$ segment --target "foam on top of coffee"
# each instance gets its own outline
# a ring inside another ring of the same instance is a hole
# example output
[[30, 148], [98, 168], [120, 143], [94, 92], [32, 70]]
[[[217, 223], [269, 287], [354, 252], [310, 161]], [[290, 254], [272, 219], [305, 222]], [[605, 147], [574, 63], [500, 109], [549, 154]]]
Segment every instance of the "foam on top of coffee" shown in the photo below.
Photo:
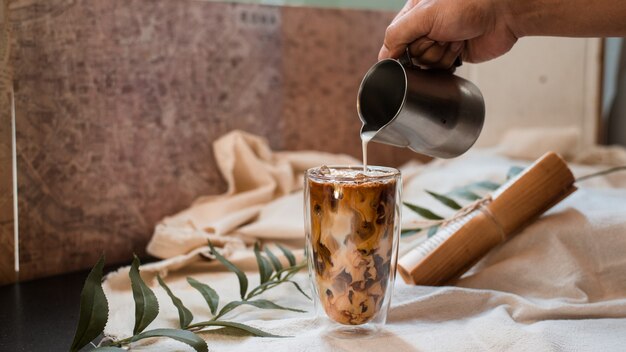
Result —
[[335, 168], [326, 166], [323, 166], [311, 171], [311, 175], [330, 181], [358, 182], [379, 181], [384, 178], [394, 175], [393, 169], [386, 170], [382, 169], [367, 168], [367, 170], [363, 170], [362, 168]]

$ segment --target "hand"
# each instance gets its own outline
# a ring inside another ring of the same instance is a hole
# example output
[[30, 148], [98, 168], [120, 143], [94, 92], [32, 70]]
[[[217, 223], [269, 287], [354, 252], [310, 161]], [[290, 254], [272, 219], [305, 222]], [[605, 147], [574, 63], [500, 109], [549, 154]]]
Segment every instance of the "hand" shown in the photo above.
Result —
[[481, 62], [495, 58], [509, 51], [518, 39], [508, 22], [510, 17], [505, 6], [506, 0], [408, 0], [404, 7], [388, 27], [385, 35], [384, 44], [379, 53], [379, 59], [400, 57], [408, 47], [413, 60], [421, 66], [432, 68], [450, 68], [459, 55], [466, 62]]

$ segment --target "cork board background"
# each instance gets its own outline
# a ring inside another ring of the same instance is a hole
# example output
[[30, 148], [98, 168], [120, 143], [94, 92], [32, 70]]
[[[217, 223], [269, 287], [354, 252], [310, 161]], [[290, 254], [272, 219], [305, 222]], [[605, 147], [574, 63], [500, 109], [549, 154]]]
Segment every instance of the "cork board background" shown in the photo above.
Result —
[[[225, 184], [216, 171], [210, 143], [232, 129], [242, 129], [266, 136], [274, 149], [317, 149], [360, 156], [359, 125], [355, 105], [357, 87], [363, 75], [374, 62], [392, 13], [348, 10], [268, 7], [249, 4], [227, 4], [201, 1], [137, 0], [14, 0], [9, 2], [7, 29], [11, 29], [9, 65], [13, 73], [10, 79], [15, 89], [21, 279], [26, 280], [90, 267], [104, 251], [110, 264], [127, 262], [134, 252], [141, 255], [157, 221], [188, 206], [198, 196], [222, 192]], [[5, 191], [7, 183], [7, 120], [4, 101], [0, 113], [0, 188]], [[0, 227], [1, 270], [6, 269], [4, 260], [12, 256], [12, 220], [2, 212]], [[374, 163], [396, 165], [415, 155], [378, 145], [372, 149]], [[1, 193], [0, 210], [4, 212], [11, 194]]]

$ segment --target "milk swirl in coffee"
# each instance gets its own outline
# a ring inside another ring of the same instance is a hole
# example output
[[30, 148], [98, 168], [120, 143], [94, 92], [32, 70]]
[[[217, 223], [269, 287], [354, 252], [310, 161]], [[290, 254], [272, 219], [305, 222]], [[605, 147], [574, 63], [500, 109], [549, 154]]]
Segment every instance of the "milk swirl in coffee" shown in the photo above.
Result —
[[392, 261], [393, 255], [394, 224], [396, 223], [397, 182], [391, 173], [374, 168], [364, 169], [337, 169], [322, 167], [310, 173], [307, 180], [309, 193], [310, 240], [314, 278], [320, 302], [328, 317], [339, 323], [349, 325], [360, 325], [375, 319], [381, 309], [395, 265]]

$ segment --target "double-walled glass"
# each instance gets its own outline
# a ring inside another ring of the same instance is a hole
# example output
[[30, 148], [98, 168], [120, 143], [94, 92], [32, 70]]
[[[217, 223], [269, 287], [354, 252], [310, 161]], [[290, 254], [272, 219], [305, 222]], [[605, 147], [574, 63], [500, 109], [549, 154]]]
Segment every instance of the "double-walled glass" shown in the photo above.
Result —
[[393, 168], [370, 166], [367, 172], [363, 172], [362, 167], [338, 166], [323, 167], [308, 169], [305, 175], [305, 214], [306, 246], [311, 284], [313, 290], [316, 314], [327, 323], [331, 332], [347, 336], [370, 334], [375, 332], [385, 323], [395, 280], [400, 220], [401, 173]]

